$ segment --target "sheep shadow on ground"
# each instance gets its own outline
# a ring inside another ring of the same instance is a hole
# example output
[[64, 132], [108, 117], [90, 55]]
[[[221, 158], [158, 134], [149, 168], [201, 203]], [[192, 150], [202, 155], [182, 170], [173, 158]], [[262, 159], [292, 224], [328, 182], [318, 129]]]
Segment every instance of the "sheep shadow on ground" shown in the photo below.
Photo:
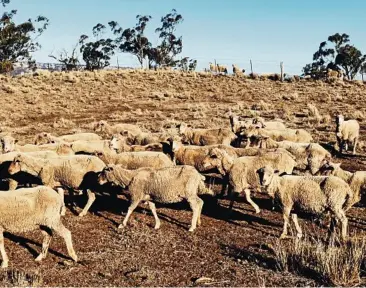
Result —
[[[38, 243], [34, 241], [8, 232], [4, 232], [4, 237], [8, 239], [13, 242], [18, 244], [29, 251], [35, 259], [38, 256], [42, 249], [42, 243]], [[69, 260], [71, 259], [70, 257], [60, 253], [50, 248], [49, 247], [48, 252], [58, 257]], [[39, 247], [39, 251], [37, 251], [30, 245], [34, 245], [38, 247]]]

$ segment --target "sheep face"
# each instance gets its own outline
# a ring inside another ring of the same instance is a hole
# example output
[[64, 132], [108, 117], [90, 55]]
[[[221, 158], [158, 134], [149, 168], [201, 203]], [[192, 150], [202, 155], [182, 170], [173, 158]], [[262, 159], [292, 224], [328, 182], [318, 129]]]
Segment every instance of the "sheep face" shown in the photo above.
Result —
[[125, 141], [121, 136], [117, 135], [113, 135], [109, 143], [109, 148], [112, 150], [117, 151], [121, 148], [119, 147], [122, 147], [124, 143], [125, 145]]
[[36, 135], [34, 143], [36, 145], [46, 144], [49, 143], [50, 135], [49, 133], [43, 132]]
[[320, 173], [321, 171], [321, 174], [328, 176], [332, 175], [336, 169], [337, 170], [341, 165], [341, 163], [335, 163], [327, 161], [326, 161], [319, 170]]
[[204, 159], [202, 163], [203, 168], [206, 170], [217, 168], [219, 172], [221, 175], [225, 175], [227, 173], [226, 172], [223, 166], [223, 160], [222, 160], [224, 156], [222, 151], [214, 147]]
[[313, 176], [314, 175], [331, 159], [331, 157], [330, 153], [314, 148], [312, 144], [308, 146], [309, 152], [307, 160], [308, 164], [308, 168]]
[[101, 185], [108, 183], [108, 182], [113, 184], [122, 186], [122, 188], [126, 188], [125, 187], [121, 181], [118, 181], [115, 174], [116, 171], [114, 167], [110, 165], [106, 167], [99, 173], [98, 178], [98, 183]]
[[100, 120], [102, 121], [100, 121], [95, 125], [94, 130], [96, 132], [103, 132], [107, 124], [106, 121]]
[[268, 165], [257, 170], [257, 173], [259, 176], [261, 186], [267, 187], [270, 185], [275, 174], [278, 174], [278, 171], [276, 171], [270, 167]]
[[10, 152], [15, 151], [15, 145], [18, 141], [13, 138], [14, 137], [9, 136], [5, 136], [1, 138], [1, 145], [2, 153], [6, 153]]
[[21, 158], [19, 157], [15, 157], [11, 164], [10, 164], [8, 169], [8, 173], [11, 175], [15, 174], [21, 171]]
[[74, 153], [73, 148], [72, 150], [72, 145], [68, 145], [68, 144], [63, 143], [61, 144], [60, 144], [57, 150], [57, 153], [60, 155], [73, 155]]

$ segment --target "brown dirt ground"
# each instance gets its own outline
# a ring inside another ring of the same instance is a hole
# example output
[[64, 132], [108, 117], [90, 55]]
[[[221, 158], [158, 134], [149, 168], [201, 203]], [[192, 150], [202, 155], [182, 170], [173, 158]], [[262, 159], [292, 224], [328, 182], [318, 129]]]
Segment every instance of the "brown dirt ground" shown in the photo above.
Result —
[[[225, 219], [228, 205], [228, 200], [215, 201], [206, 196], [201, 226], [192, 234], [187, 231], [192, 214], [187, 204], [158, 206], [158, 213], [163, 225], [159, 231], [152, 229], [153, 217], [143, 205], [134, 213], [129, 226], [121, 231], [116, 228], [128, 206], [126, 197], [99, 196], [87, 217], [79, 218], [69, 209], [63, 221], [72, 232], [74, 244], [80, 260], [76, 265], [68, 260], [64, 242], [57, 236], [51, 243], [49, 256], [40, 264], [33, 260], [41, 246], [41, 234], [37, 231], [20, 235], [6, 234], [5, 247], [8, 253], [11, 268], [0, 273], [0, 285], [21, 285], [10, 271], [25, 271], [27, 277], [38, 277], [41, 284], [51, 286], [195, 286], [195, 279], [202, 277], [212, 278], [205, 281], [211, 286], [311, 286], [319, 284], [309, 277], [300, 277], [293, 274], [277, 272], [274, 258], [267, 245], [281, 234], [282, 218], [280, 211], [272, 211], [270, 200], [262, 195], [256, 195], [255, 199], [263, 210], [258, 216], [244, 200], [239, 201], [230, 220]], [[365, 145], [366, 86], [361, 83], [328, 83], [308, 81], [285, 83], [220, 76], [213, 77], [203, 73], [195, 75], [166, 72], [159, 75], [155, 72], [120, 71], [91, 73], [83, 72], [66, 74], [58, 73], [43, 73], [38, 76], [11, 78], [0, 76], [0, 121], [2, 130], [10, 132], [23, 143], [32, 143], [35, 134], [42, 131], [59, 134], [90, 130], [91, 122], [103, 119], [113, 123], [123, 122], [136, 123], [152, 131], [160, 131], [179, 121], [185, 121], [196, 127], [229, 127], [228, 111], [247, 116], [258, 114], [270, 120], [277, 117], [284, 119], [290, 127], [304, 128], [311, 132], [315, 140], [331, 144], [335, 143], [333, 116], [340, 111], [347, 118], [357, 118], [361, 124], [361, 139], [358, 157], [347, 156], [341, 159], [344, 168], [351, 170], [366, 170]], [[352, 235], [366, 235], [366, 207], [355, 207], [350, 210], [350, 231]], [[300, 223], [308, 235], [313, 235], [326, 232], [310, 219], [302, 219]], [[313, 103], [324, 118], [319, 124], [308, 114], [307, 103]], [[81, 196], [80, 203], [85, 203], [86, 199]]]

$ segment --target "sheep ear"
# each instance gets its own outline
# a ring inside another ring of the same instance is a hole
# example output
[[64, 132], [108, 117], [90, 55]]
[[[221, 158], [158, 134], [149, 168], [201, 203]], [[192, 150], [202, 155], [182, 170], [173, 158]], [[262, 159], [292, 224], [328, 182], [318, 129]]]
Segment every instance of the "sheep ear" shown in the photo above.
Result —
[[276, 170], [275, 169], [274, 174], [279, 174], [281, 172], [278, 170]]
[[18, 141], [16, 138], [14, 142], [15, 144], [19, 142]]

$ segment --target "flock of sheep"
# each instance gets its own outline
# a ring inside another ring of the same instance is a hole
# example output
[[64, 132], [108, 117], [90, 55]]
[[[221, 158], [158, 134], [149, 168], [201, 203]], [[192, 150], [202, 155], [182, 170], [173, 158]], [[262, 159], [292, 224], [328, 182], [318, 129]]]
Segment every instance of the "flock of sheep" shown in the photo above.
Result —
[[[242, 118], [231, 114], [229, 127], [210, 129], [194, 129], [183, 123], [176, 126], [173, 134], [145, 132], [134, 124], [121, 124], [111, 125], [104, 121], [94, 123], [94, 131], [61, 136], [55, 136], [49, 133], [41, 133], [35, 136], [34, 144], [19, 145], [11, 135], [1, 135], [0, 171], [2, 180], [7, 182], [9, 191], [0, 194], [0, 251], [3, 259], [2, 267], [7, 267], [9, 262], [4, 246], [3, 231], [22, 232], [40, 228], [44, 236], [41, 252], [35, 261], [41, 261], [46, 255], [54, 231], [64, 238], [71, 258], [77, 262], [77, 256], [73, 248], [71, 234], [61, 221], [66, 212], [64, 200], [64, 189], [72, 195], [76, 192], [88, 194], [88, 201], [78, 216], [85, 216], [96, 198], [95, 192], [106, 192], [110, 186], [120, 187], [132, 200], [121, 226], [126, 226], [131, 215], [140, 202], [147, 202], [155, 219], [155, 229], [159, 229], [161, 224], [154, 203], [174, 203], [187, 200], [193, 212], [192, 221], [188, 231], [194, 231], [199, 225], [203, 202], [199, 195], [206, 194], [217, 197], [204, 181], [209, 177], [219, 177], [224, 182], [220, 196], [228, 195], [231, 199], [230, 211], [233, 207], [236, 195], [243, 194], [256, 212], [260, 213], [260, 208], [251, 198], [252, 193], [264, 191], [282, 207], [284, 219], [282, 238], [287, 236], [287, 228], [291, 214], [299, 237], [303, 236], [296, 214], [298, 208], [318, 215], [330, 211], [332, 218], [330, 229], [332, 233], [340, 221], [342, 237], [347, 238], [347, 210], [361, 199], [361, 194], [366, 182], [366, 170], [353, 173], [342, 170], [339, 164], [333, 163], [331, 154], [319, 144], [313, 143], [312, 136], [303, 129], [290, 129], [281, 121], [266, 121], [261, 118]], [[355, 155], [360, 126], [356, 120], [345, 121], [342, 115], [336, 117], [336, 134], [340, 153], [351, 148]]]

